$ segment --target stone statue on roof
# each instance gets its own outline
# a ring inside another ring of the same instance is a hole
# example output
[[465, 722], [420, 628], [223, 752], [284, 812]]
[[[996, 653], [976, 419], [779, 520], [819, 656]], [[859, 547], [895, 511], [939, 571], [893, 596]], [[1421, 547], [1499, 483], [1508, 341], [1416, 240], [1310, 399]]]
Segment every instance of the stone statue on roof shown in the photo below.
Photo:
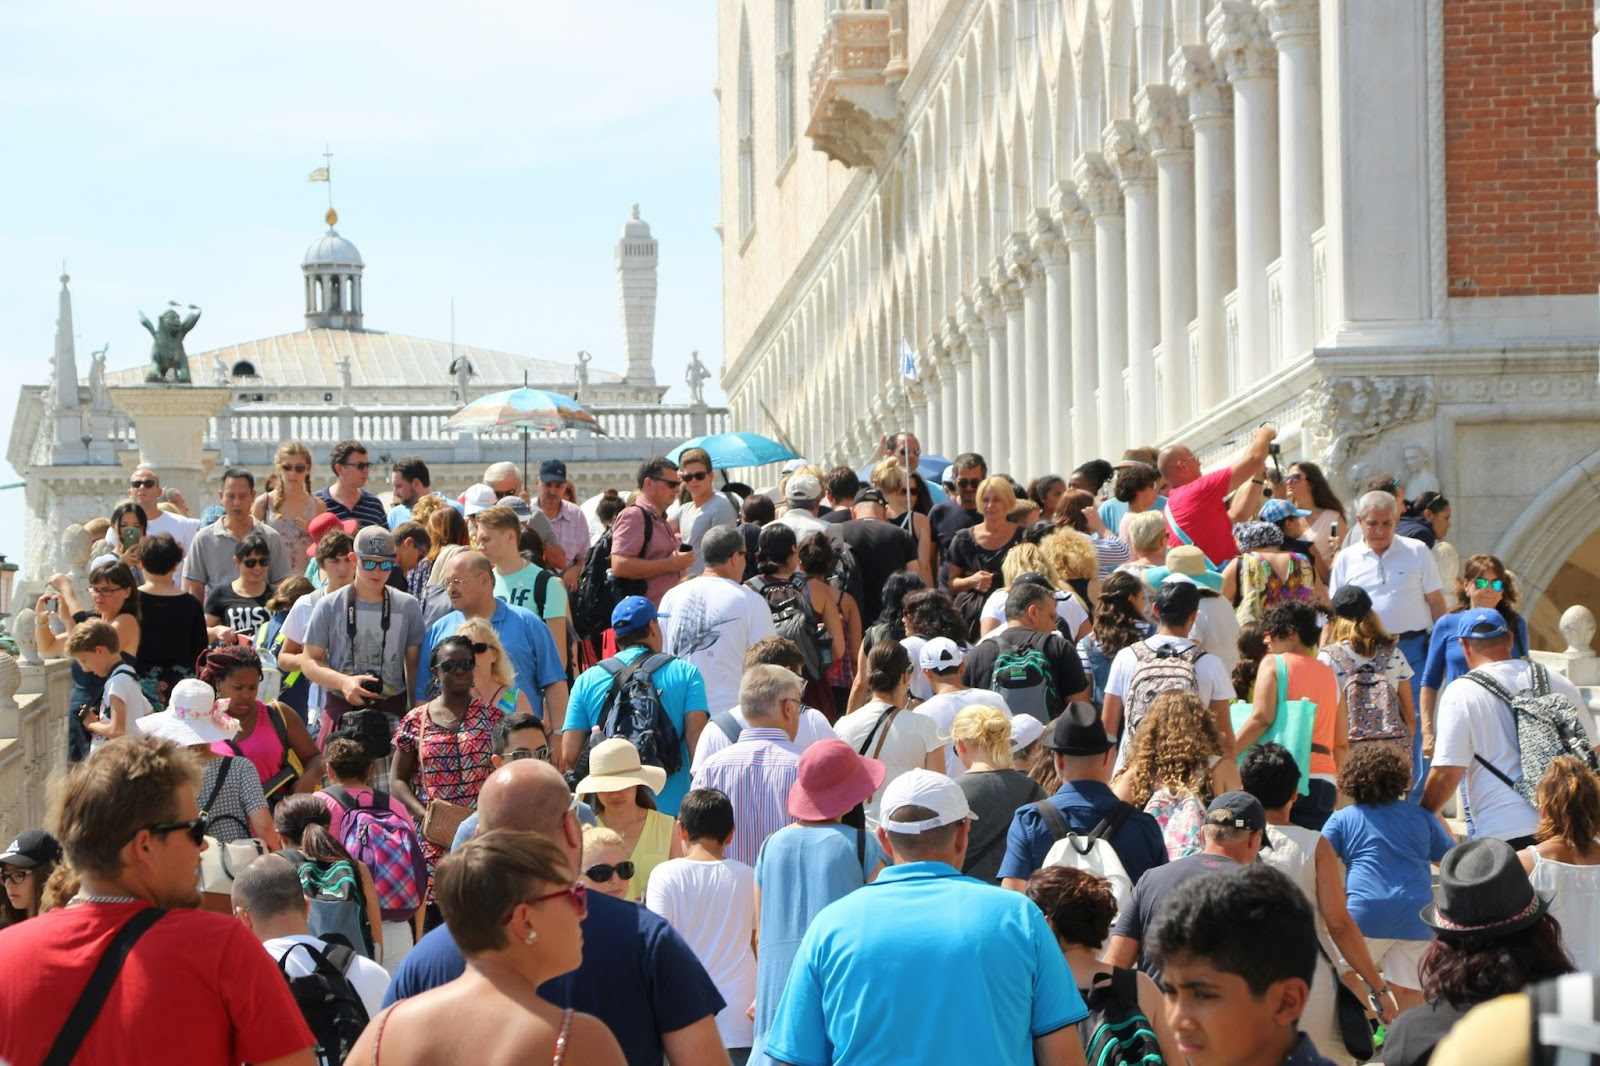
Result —
[[582, 394], [588, 387], [590, 380], [588, 365], [592, 360], [592, 355], [586, 351], [579, 351], [575, 368], [575, 377], [576, 385], [574, 399], [581, 399]]
[[337, 360], [335, 365], [339, 373], [341, 386], [340, 399], [340, 406], [350, 406], [352, 383], [352, 371], [350, 357], [346, 355]]
[[229, 382], [229, 369], [221, 352], [216, 352], [213, 359], [213, 384], [217, 386], [227, 386]]
[[92, 353], [89, 374], [89, 383], [91, 395], [91, 406], [96, 409], [109, 410], [112, 406], [105, 378], [106, 354], [109, 348], [109, 344]]
[[169, 371], [175, 383], [191, 383], [189, 364], [184, 348], [184, 339], [200, 318], [201, 310], [195, 305], [186, 305], [192, 314], [180, 319], [176, 301], [168, 301], [169, 308], [161, 314], [157, 325], [153, 325], [144, 314], [140, 313], [140, 322], [152, 335], [151, 367], [146, 382], [161, 382], [165, 380]]
[[463, 403], [467, 403], [467, 392], [471, 376], [476, 372], [467, 356], [461, 355], [452, 360], [448, 369], [450, 374], [454, 376], [456, 381], [459, 401]]
[[703, 383], [711, 377], [711, 373], [705, 365], [699, 358], [697, 351], [692, 351], [691, 360], [686, 369], [685, 380], [690, 392], [691, 403], [695, 405], [703, 405], [705, 401]]

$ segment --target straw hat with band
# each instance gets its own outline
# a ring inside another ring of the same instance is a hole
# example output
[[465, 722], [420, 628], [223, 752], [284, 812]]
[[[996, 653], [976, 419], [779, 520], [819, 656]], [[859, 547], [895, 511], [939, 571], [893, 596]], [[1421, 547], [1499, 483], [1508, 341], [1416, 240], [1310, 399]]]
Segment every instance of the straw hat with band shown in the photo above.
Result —
[[625, 738], [610, 738], [596, 745], [590, 752], [589, 773], [574, 789], [576, 794], [588, 794], [618, 792], [641, 785], [658, 794], [664, 786], [668, 775], [663, 768], [643, 765], [636, 747]]

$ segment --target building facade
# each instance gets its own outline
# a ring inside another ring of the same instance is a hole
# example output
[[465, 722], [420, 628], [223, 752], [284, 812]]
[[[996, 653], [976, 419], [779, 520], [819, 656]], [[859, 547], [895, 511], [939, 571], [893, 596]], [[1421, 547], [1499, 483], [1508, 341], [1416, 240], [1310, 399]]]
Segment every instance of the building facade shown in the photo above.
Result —
[[168, 397], [186, 398], [183, 393], [145, 394], [143, 390], [187, 389], [194, 395], [220, 389], [219, 412], [208, 417], [192, 467], [163, 472], [164, 483], [182, 488], [194, 516], [216, 499], [218, 473], [227, 466], [245, 466], [264, 479], [282, 441], [302, 441], [316, 458], [315, 487], [332, 482], [329, 448], [342, 439], [362, 440], [375, 464], [370, 489], [386, 494], [388, 465], [402, 456], [416, 455], [428, 462], [434, 488], [455, 494], [472, 484], [492, 462], [524, 460], [523, 434], [517, 429], [463, 432], [444, 429], [445, 421], [466, 402], [490, 393], [526, 385], [575, 397], [596, 417], [605, 435], [584, 428], [529, 432], [526, 451], [535, 470], [540, 459], [562, 458], [578, 493], [632, 487], [638, 462], [695, 436], [726, 429], [726, 409], [708, 407], [693, 388], [689, 404], [663, 404], [667, 386], [657, 384], [652, 362], [658, 245], [635, 205], [616, 247], [616, 270], [626, 369], [622, 375], [591, 368], [588, 352], [568, 364], [367, 328], [363, 311], [365, 263], [355, 245], [335, 231], [336, 215], [329, 210], [327, 231], [303, 256], [304, 324], [301, 330], [188, 355], [193, 386], [144, 385], [148, 364], [107, 372], [100, 352], [91, 357], [87, 379], [79, 379], [68, 277], [61, 277], [56, 341], [49, 384], [23, 386], [9, 440], [8, 459], [26, 481], [25, 591], [64, 566], [61, 533], [69, 524], [105, 515], [126, 495], [126, 476], [141, 454], [138, 427], [126, 407], [138, 406], [152, 429]]
[[1589, 480], [1600, 466], [1596, 381], [1600, 320], [1600, 220], [1596, 217], [1595, 6], [1490, 0], [840, 0], [813, 4], [720, 0], [719, 84], [725, 298], [723, 383], [736, 425], [784, 434], [812, 459], [860, 463], [885, 433], [915, 428], [926, 452], [977, 451], [1021, 481], [1137, 445], [1187, 441], [1207, 465], [1225, 461], [1262, 420], [1279, 425], [1284, 459], [1317, 459], [1344, 493], [1374, 474], [1431, 468], [1453, 504], [1460, 555], [1492, 550], [1517, 571], [1541, 646], [1562, 648], [1555, 624], [1564, 607], [1600, 597], [1600, 500]]

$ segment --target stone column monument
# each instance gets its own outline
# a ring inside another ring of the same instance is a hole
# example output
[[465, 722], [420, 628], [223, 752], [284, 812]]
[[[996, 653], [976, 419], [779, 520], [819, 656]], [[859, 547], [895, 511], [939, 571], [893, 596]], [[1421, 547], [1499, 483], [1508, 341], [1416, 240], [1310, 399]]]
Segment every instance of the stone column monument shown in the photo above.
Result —
[[178, 488], [198, 511], [213, 497], [204, 487], [206, 476], [216, 457], [205, 452], [203, 440], [207, 422], [228, 405], [232, 396], [232, 389], [179, 384], [151, 384], [109, 388], [112, 400], [135, 424], [139, 461], [159, 470], [163, 485]]

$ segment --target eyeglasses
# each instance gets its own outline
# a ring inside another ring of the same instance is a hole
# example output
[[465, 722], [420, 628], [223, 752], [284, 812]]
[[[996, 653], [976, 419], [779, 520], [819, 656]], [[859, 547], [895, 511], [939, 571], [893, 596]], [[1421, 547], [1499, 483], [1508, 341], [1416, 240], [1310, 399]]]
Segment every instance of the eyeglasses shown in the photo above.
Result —
[[30, 869], [23, 869], [19, 868], [14, 870], [6, 870], [0, 873], [0, 879], [7, 883], [14, 884], [21, 884], [28, 880], [32, 875], [33, 871]]
[[1305, 480], [1304, 475], [1297, 473], [1292, 473], [1285, 476], [1283, 480], [1285, 484], [1293, 483], [1297, 483]]
[[1481, 590], [1493, 589], [1495, 591], [1504, 591], [1504, 581], [1501, 579], [1492, 579], [1480, 577], [1475, 579], [1475, 585], [1476, 589]]
[[675, 490], [681, 486], [682, 482], [680, 481], [671, 481], [660, 478], [652, 478], [649, 480], [652, 480], [669, 487]]
[[240, 565], [247, 568], [260, 568], [269, 566], [269, 559], [265, 557], [250, 557], [239, 560]]
[[393, 560], [366, 558], [361, 558], [360, 562], [363, 570], [370, 572], [376, 570], [384, 572], [388, 572], [392, 570], [395, 564]]
[[710, 477], [710, 471], [699, 471], [701, 472], [681, 473], [682, 480], [694, 482], [702, 481]]
[[157, 486], [158, 482], [154, 479], [134, 479], [129, 482], [130, 487], [135, 488], [152, 488]]
[[459, 577], [458, 578], [448, 579], [444, 580], [443, 584], [447, 589], [452, 588], [458, 588], [463, 587], [468, 579]]
[[156, 823], [143, 827], [151, 832], [165, 835], [173, 832], [184, 831], [196, 846], [202, 846], [206, 835], [207, 819], [202, 816], [188, 821]]
[[130, 591], [122, 587], [113, 585], [109, 586], [101, 585], [89, 587], [91, 594], [95, 596], [108, 596], [120, 592]]
[[971, 479], [957, 478], [956, 482], [957, 488], [970, 489], [976, 489], [980, 486], [983, 479]]
[[597, 864], [586, 869], [583, 875], [593, 882], [600, 883], [610, 881], [614, 875], [623, 880], [631, 880], [635, 872], [635, 864], [631, 861], [624, 861], [616, 864]]
[[298, 474], [307, 472], [309, 468], [307, 464], [297, 464], [293, 465], [287, 464], [280, 464], [279, 468], [285, 472]]
[[475, 662], [470, 659], [447, 659], [439, 662], [436, 668], [439, 673], [444, 674], [454, 673], [459, 674], [470, 674], [475, 668]]
[[508, 751], [505, 756], [507, 761], [517, 761], [530, 758], [548, 762], [551, 757], [551, 749], [547, 744], [536, 749], [515, 748]]
[[[556, 898], [567, 897], [569, 901], [580, 918], [585, 916], [587, 912], [587, 886], [580, 882], [576, 882], [560, 890], [524, 901], [531, 906]], [[508, 914], [504, 920], [505, 925], [510, 923], [512, 915]]]
[[504, 499], [516, 495], [518, 489], [514, 486], [503, 490], [495, 490], [497, 499]]

